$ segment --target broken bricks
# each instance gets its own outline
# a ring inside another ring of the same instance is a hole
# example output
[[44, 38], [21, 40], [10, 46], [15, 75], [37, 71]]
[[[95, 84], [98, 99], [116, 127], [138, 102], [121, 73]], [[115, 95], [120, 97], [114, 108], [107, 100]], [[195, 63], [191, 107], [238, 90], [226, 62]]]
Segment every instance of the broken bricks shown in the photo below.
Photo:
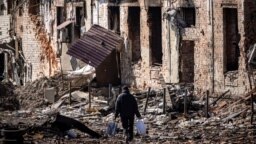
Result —
[[[220, 97], [210, 98], [209, 103], [209, 113], [211, 117], [206, 119], [202, 113], [204, 102], [197, 99], [189, 91], [188, 101], [189, 101], [187, 117], [183, 116], [184, 101], [183, 97], [185, 93], [178, 87], [172, 87], [169, 92], [174, 96], [172, 98], [178, 102], [174, 105], [179, 105], [181, 109], [173, 109], [165, 114], [163, 114], [163, 90], [151, 90], [148, 97], [148, 105], [146, 112], [143, 116], [149, 132], [144, 137], [135, 135], [135, 141], [140, 143], [149, 142], [154, 142], [156, 143], [160, 141], [171, 142], [185, 142], [189, 141], [199, 143], [209, 141], [234, 142], [238, 136], [241, 142], [252, 142], [254, 135], [255, 127], [247, 128], [250, 124], [250, 106], [247, 97], [242, 100], [224, 99], [224, 97], [218, 100], [216, 105], [211, 105], [211, 102], [215, 101]], [[101, 113], [100, 109], [106, 108], [108, 111], [107, 96], [92, 96], [91, 105], [94, 110], [92, 111], [87, 111], [88, 103], [88, 92], [74, 91], [71, 98], [73, 99], [70, 106], [68, 102], [68, 94], [65, 95], [46, 109], [47, 108], [36, 108], [29, 112], [11, 113], [6, 112], [1, 114], [1, 123], [6, 122], [13, 122], [19, 120], [23, 122], [30, 122], [29, 126], [35, 129], [31, 130], [24, 135], [25, 142], [31, 139], [31, 141], [40, 141], [46, 143], [57, 138], [68, 143], [77, 142], [84, 143], [85, 141], [104, 142], [108, 143], [113, 141], [120, 142], [123, 140], [122, 131], [118, 130], [115, 136], [107, 139], [103, 138], [99, 140], [92, 140], [88, 139], [88, 133], [95, 132], [103, 136], [106, 132], [106, 126], [108, 122], [112, 120], [113, 115], [110, 111], [106, 113]], [[145, 92], [135, 95], [138, 100], [139, 106], [141, 112], [144, 110], [146, 101]], [[44, 122], [36, 122], [39, 121], [45, 121], [59, 112], [60, 114], [58, 120], [53, 119], [48, 127]], [[245, 132], [249, 134], [249, 140], [242, 136]], [[73, 121], [74, 122], [63, 122], [63, 118]], [[17, 121], [14, 125], [20, 125]], [[119, 122], [117, 127], [121, 127]], [[63, 133], [63, 137], [59, 134]], [[68, 140], [64, 136], [68, 136]], [[91, 129], [88, 131], [87, 127]], [[87, 134], [83, 135], [85, 131]], [[166, 101], [168, 104], [170, 101]], [[82, 131], [78, 130], [82, 128]]]

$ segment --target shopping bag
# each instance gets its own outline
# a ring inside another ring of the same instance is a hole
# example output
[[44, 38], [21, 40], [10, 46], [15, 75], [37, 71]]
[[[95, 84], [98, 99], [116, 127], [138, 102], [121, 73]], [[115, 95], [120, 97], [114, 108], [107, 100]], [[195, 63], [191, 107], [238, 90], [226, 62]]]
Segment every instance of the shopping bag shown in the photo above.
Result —
[[106, 135], [113, 136], [116, 134], [117, 124], [115, 122], [112, 122], [108, 123], [106, 133], [108, 134]]
[[136, 127], [138, 134], [143, 135], [147, 134], [146, 133], [146, 127], [143, 120], [141, 119], [139, 120], [137, 120], [136, 125]]

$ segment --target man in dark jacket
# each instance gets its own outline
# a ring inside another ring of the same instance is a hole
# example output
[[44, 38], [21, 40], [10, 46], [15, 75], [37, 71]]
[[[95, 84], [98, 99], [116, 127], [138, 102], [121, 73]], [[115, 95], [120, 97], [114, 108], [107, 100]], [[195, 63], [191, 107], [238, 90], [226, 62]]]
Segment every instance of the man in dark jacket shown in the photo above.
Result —
[[134, 119], [134, 115], [138, 116], [136, 117], [140, 119], [141, 119], [141, 116], [139, 112], [137, 102], [134, 96], [130, 94], [129, 90], [127, 86], [125, 86], [122, 88], [122, 92], [118, 97], [116, 101], [115, 110], [115, 119], [117, 118], [119, 114], [120, 114], [122, 125], [124, 129], [126, 136], [126, 141], [132, 141], [133, 137], [133, 131]]

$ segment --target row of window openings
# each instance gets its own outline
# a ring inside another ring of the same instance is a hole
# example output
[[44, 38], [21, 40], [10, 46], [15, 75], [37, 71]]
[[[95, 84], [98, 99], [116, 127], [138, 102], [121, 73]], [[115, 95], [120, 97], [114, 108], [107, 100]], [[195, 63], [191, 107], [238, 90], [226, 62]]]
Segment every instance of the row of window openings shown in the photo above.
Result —
[[[187, 27], [195, 26], [196, 21], [195, 12], [195, 8], [181, 8], [181, 13], [183, 18], [187, 25]], [[62, 14], [64, 13], [63, 8], [64, 7], [57, 7], [57, 23], [58, 25], [62, 23], [64, 21], [63, 18]], [[82, 26], [80, 25], [81, 21], [81, 14], [82, 6], [80, 9], [80, 7], [76, 9], [76, 22], [77, 26]], [[238, 69], [237, 68], [237, 66], [235, 66], [232, 68], [232, 66], [228, 65], [227, 66], [227, 71], [234, 70]], [[162, 63], [161, 59], [163, 58], [161, 56], [159, 59], [159, 54], [158, 56], [154, 58], [154, 57], [151, 59], [158, 59], [158, 62], [161, 63]], [[72, 36], [71, 35], [71, 28], [69, 25], [68, 30], [68, 35]], [[232, 60], [236, 58], [234, 58], [226, 58]], [[115, 12], [119, 12], [119, 10], [114, 10]], [[156, 52], [152, 52], [152, 55], [156, 54], [154, 53]], [[139, 59], [134, 59], [134, 61], [137, 61]], [[80, 31], [78, 30], [76, 30], [76, 33]], [[160, 11], [162, 10], [159, 7]], [[79, 29], [81, 28], [76, 28]], [[71, 39], [70, 37], [69, 39]], [[227, 55], [226, 57], [228, 57]], [[229, 68], [230, 66], [231, 68]], [[153, 12], [152, 13], [153, 15]], [[120, 14], [119, 15], [120, 17]], [[161, 15], [160, 16], [161, 18]], [[161, 41], [160, 42], [161, 44]]]
[[[161, 11], [161, 7], [149, 7], [148, 12], [148, 24], [150, 31], [150, 35], [149, 40], [150, 42], [149, 46], [151, 50], [151, 64], [154, 65], [162, 65], [162, 44]], [[141, 60], [140, 39], [140, 7], [129, 7], [128, 12], [128, 25], [129, 29], [128, 32], [128, 46], [132, 48], [132, 63], [136, 63]], [[113, 31], [118, 34], [120, 34], [120, 8], [118, 7], [108, 7], [108, 9], [109, 29]], [[182, 8], [181, 11], [183, 17], [187, 27], [191, 27], [195, 25], [196, 20], [195, 19], [195, 8]]]

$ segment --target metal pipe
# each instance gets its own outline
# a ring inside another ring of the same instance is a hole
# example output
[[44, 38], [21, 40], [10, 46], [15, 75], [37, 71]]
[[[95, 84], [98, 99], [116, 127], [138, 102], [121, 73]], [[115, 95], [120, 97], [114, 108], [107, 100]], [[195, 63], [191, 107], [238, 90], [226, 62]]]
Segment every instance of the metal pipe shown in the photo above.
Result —
[[145, 115], [148, 103], [149, 96], [151, 88], [150, 86], [148, 89], [146, 101], [144, 109], [144, 115]]
[[8, 53], [4, 53], [4, 73], [5, 81], [8, 81], [9, 77], [8, 79]]
[[187, 111], [187, 90], [185, 91], [184, 100], [184, 116], [186, 117], [188, 112]]
[[167, 92], [166, 88], [162, 89], [164, 90], [163, 99], [163, 114], [167, 113], [166, 112], [166, 92]]
[[33, 71], [32, 67], [32, 63], [29, 63], [29, 81], [32, 81], [32, 75]]
[[251, 94], [251, 125], [253, 125], [254, 111], [254, 106], [253, 101], [254, 103], [253, 94]]
[[97, 23], [99, 26], [99, 1], [97, 1]]
[[205, 117], [208, 118], [209, 118], [208, 111], [209, 113], [209, 91], [207, 90], [206, 100], [206, 104]]
[[91, 110], [91, 93], [90, 82], [88, 83], [88, 87], [89, 99], [89, 110]]
[[71, 90], [71, 82], [69, 82], [69, 103], [71, 106], [71, 95], [72, 97]]
[[[111, 97], [111, 94], [112, 84], [109, 84], [109, 92], [108, 99], [112, 98]], [[108, 106], [109, 104], [109, 99], [108, 101]]]
[[215, 72], [215, 65], [214, 58], [215, 56], [214, 51], [215, 47], [214, 38], [214, 22], [213, 20], [214, 16], [213, 3], [214, 5], [213, 0], [210, 0], [211, 17], [211, 40], [212, 56], [212, 93], [214, 93], [215, 89], [214, 83], [215, 79], [214, 77], [215, 73], [214, 70]]

